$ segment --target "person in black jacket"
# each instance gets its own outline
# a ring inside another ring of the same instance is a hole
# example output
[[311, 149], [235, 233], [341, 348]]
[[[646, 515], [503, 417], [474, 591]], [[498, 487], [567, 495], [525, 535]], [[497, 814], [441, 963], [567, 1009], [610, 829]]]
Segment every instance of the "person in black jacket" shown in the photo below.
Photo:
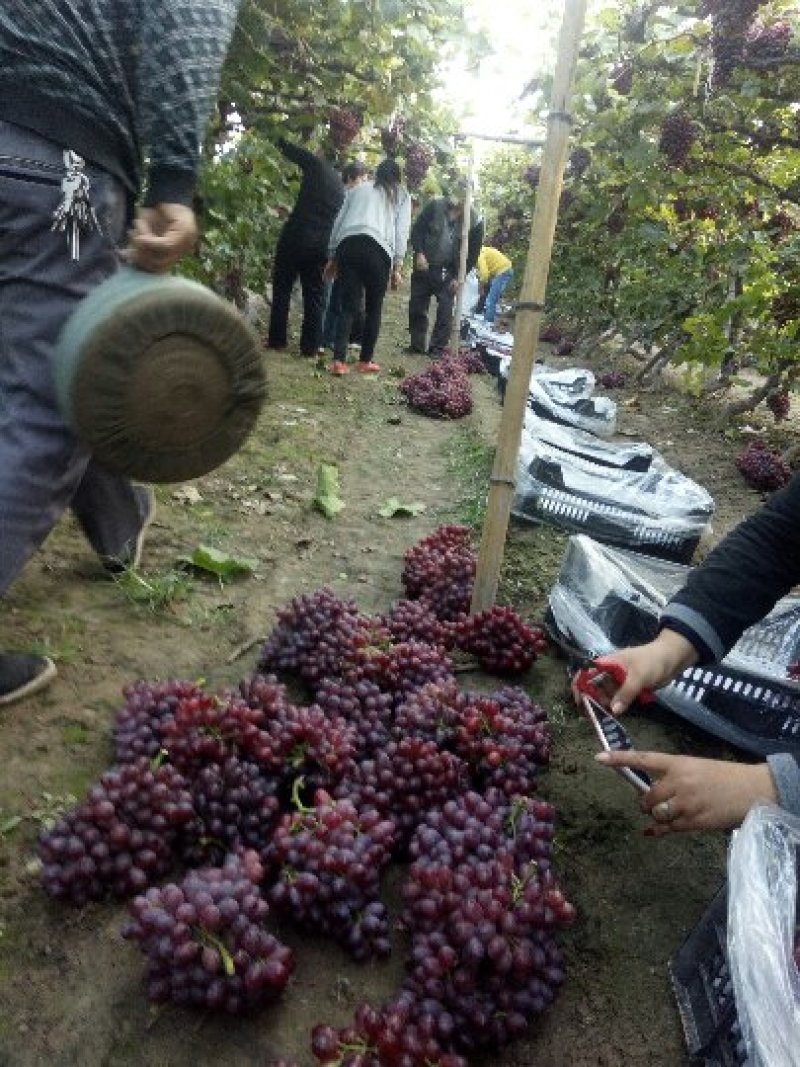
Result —
[[[191, 204], [206, 123], [217, 96], [221, 66], [236, 22], [239, 0], [3, 0], [0, 4], [0, 547], [0, 597], [69, 507], [106, 567], [136, 567], [154, 505], [151, 491], [101, 467], [65, 422], [57, 403], [50, 359], [61, 328], [82, 299], [119, 268], [119, 252], [131, 220], [127, 259], [144, 270], [164, 273], [196, 245], [197, 227]], [[0, 651], [0, 705], [8, 704], [50, 683], [57, 669], [47, 656]], [[136, 211], [133, 203], [144, 188], [145, 195]], [[0, 610], [0, 627], [9, 614]]]
[[[410, 244], [414, 254], [414, 263], [410, 283], [409, 314], [410, 352], [425, 353], [438, 358], [448, 345], [452, 326], [454, 299], [457, 291], [463, 217], [463, 203], [455, 193], [431, 201], [423, 208], [413, 224], [410, 236]], [[468, 234], [467, 273], [475, 266], [483, 242], [484, 224], [472, 211]], [[428, 341], [428, 315], [431, 298], [435, 299], [437, 307], [434, 324]]]
[[325, 291], [323, 273], [327, 261], [328, 241], [333, 223], [344, 199], [344, 188], [341, 177], [321, 151], [317, 154], [281, 138], [277, 144], [285, 157], [302, 169], [301, 185], [293, 208], [280, 234], [274, 259], [272, 303], [267, 343], [270, 348], [283, 349], [287, 344], [287, 330], [292, 289], [299, 275], [302, 290], [303, 312], [300, 344], [302, 355], [314, 356], [321, 346]]
[[[611, 712], [622, 715], [644, 688], [656, 689], [675, 679], [686, 667], [720, 661], [749, 627], [763, 618], [800, 580], [800, 476], [795, 476], [786, 488], [774, 494], [762, 508], [736, 527], [689, 576], [685, 585], [662, 610], [658, 637], [644, 645], [624, 649], [602, 658], [623, 665], [627, 678], [610, 701]], [[753, 805], [759, 802], [777, 803], [794, 814], [800, 814], [800, 764], [797, 750], [772, 754], [762, 763], [737, 763], [655, 752], [619, 752], [603, 754], [597, 758], [610, 765], [644, 769], [657, 781], [640, 805], [654, 820], [648, 831], [654, 837], [678, 831], [731, 828], [739, 824]]]

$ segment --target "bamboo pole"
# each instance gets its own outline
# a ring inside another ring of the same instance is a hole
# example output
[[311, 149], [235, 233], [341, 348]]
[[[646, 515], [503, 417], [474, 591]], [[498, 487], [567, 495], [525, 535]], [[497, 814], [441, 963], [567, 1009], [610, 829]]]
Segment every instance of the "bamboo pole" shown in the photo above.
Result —
[[464, 194], [459, 263], [457, 282], [457, 294], [456, 303], [450, 338], [450, 352], [454, 354], [458, 352], [460, 341], [460, 328], [462, 315], [464, 286], [466, 271], [472, 202], [472, 190], [474, 171], [474, 154], [470, 148], [468, 161], [465, 194]]
[[504, 551], [515, 484], [514, 480], [531, 375], [538, 343], [569, 140], [571, 117], [569, 113], [581, 36], [585, 19], [587, 0], [566, 0], [561, 28], [544, 152], [522, 288], [516, 311], [513, 352], [489, 491], [486, 517], [483, 529], [471, 608], [473, 613], [488, 609], [494, 603]]

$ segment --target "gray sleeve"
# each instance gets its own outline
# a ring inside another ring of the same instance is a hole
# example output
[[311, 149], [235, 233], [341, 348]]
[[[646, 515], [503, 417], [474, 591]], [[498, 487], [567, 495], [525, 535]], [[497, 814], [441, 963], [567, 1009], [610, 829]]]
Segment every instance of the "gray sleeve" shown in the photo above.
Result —
[[402, 198], [398, 208], [395, 219], [394, 252], [394, 261], [393, 266], [397, 267], [401, 266], [406, 255], [411, 219], [411, 196], [403, 189], [400, 194]]
[[139, 102], [145, 151], [150, 160], [148, 203], [170, 200], [185, 202], [194, 184], [205, 127], [216, 99], [222, 65], [235, 25], [240, 0], [149, 0], [145, 4], [141, 59], [139, 66]]
[[780, 806], [792, 814], [800, 815], [800, 766], [796, 757], [788, 753], [780, 753], [767, 756], [767, 761], [775, 784]]

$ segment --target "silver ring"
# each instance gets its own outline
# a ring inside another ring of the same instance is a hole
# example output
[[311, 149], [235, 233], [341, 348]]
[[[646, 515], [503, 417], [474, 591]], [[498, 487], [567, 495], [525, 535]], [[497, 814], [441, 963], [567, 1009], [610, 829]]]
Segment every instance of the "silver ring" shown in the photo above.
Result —
[[674, 817], [672, 807], [671, 800], [669, 799], [658, 803], [652, 808], [652, 816], [659, 821], [669, 822]]

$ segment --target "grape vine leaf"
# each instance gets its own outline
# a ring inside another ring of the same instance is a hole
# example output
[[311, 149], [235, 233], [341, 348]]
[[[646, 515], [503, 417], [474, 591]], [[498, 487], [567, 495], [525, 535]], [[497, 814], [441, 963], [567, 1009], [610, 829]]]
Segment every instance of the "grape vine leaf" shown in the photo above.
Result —
[[236, 557], [210, 546], [200, 545], [192, 552], [191, 556], [179, 558], [179, 562], [201, 571], [214, 575], [221, 580], [251, 575], [257, 567], [257, 561], [251, 559]]
[[340, 486], [338, 469], [335, 465], [323, 463], [318, 466], [316, 489], [312, 504], [317, 509], [328, 519], [334, 519], [346, 506], [340, 496]]
[[378, 515], [384, 518], [409, 517], [413, 517], [422, 513], [427, 509], [425, 503], [415, 502], [407, 504], [402, 502], [397, 497], [392, 497], [387, 499], [378, 510]]

